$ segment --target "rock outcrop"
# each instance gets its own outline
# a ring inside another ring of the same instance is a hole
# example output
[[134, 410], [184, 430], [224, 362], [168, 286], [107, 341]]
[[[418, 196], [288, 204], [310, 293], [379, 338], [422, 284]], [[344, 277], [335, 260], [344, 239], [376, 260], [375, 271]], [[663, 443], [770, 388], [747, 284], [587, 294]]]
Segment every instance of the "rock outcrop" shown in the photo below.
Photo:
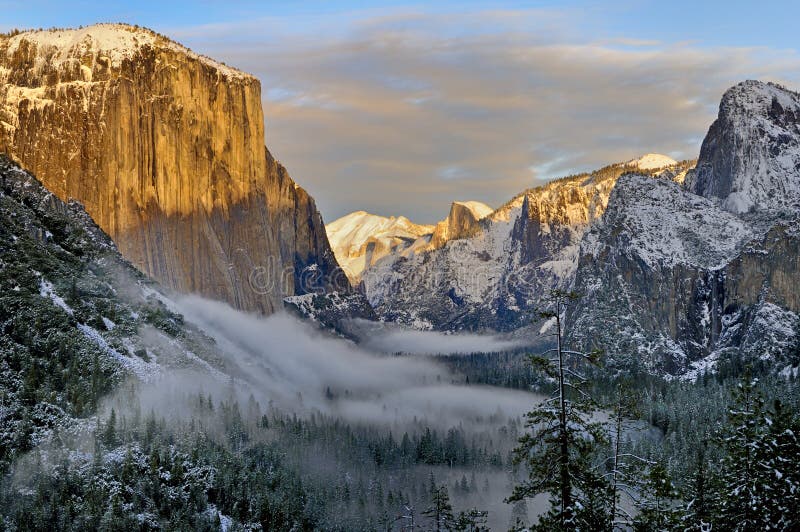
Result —
[[686, 185], [692, 192], [716, 200], [727, 210], [741, 214], [752, 212], [780, 215], [800, 211], [800, 95], [774, 84], [755, 81], [745, 81], [729, 89], [723, 96], [716, 121], [712, 124], [702, 146], [696, 170], [689, 175]]
[[464, 202], [458, 201], [452, 203], [450, 211], [447, 218], [437, 223], [430, 242], [431, 248], [439, 248], [449, 241], [468, 237], [474, 235], [477, 231], [479, 227], [479, 221], [493, 212], [492, 208], [480, 202], [474, 201], [470, 201]]
[[282, 166], [265, 149], [260, 83], [255, 78], [197, 54], [146, 29], [109, 23], [76, 30], [33, 31], [0, 37], [0, 149], [33, 173], [60, 198], [77, 198], [104, 231], [110, 234], [126, 258], [168, 287], [223, 300], [238, 308], [269, 313], [281, 307], [284, 296], [318, 290], [337, 267], [312, 197], [294, 183]]

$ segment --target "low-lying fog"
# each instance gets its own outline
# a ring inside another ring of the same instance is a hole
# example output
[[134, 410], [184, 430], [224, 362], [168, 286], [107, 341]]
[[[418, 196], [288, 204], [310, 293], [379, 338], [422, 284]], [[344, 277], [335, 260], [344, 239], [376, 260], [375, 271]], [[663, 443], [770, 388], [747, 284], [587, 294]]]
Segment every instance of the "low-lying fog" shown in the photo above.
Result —
[[431, 352], [442, 354], [492, 351], [516, 343], [488, 338], [390, 330], [385, 338], [374, 334], [364, 347], [325, 334], [287, 314], [262, 317], [240, 312], [223, 303], [192, 296], [177, 299], [178, 309], [186, 318], [214, 338], [226, 358], [225, 363], [231, 374], [248, 385], [260, 400], [272, 401], [277, 408], [300, 412], [315, 409], [355, 422], [390, 424], [421, 420], [443, 427], [479, 425], [521, 416], [540, 398], [531, 393], [492, 387], [465, 386], [461, 378], [429, 358], [387, 355], [375, 351], [423, 353], [426, 343], [432, 346]]

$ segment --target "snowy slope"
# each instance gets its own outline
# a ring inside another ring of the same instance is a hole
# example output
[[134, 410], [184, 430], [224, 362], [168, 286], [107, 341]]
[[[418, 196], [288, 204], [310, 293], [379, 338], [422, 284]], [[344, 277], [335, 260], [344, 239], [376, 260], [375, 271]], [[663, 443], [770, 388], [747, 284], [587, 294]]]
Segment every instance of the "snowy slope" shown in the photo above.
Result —
[[18, 365], [40, 367], [54, 393], [40, 396], [30, 418], [30, 438], [32, 442], [41, 441], [52, 428], [73, 426], [77, 417], [86, 417], [88, 389], [99, 395], [127, 378], [146, 382], [157, 382], [168, 369], [193, 370], [224, 383], [230, 381], [230, 374], [222, 377], [223, 357], [209, 338], [195, 328], [185, 324], [182, 317], [173, 311], [174, 305], [157, 284], [147, 278], [121, 257], [111, 239], [101, 231], [77, 202], [63, 203], [32, 176], [0, 155], [0, 324], [0, 394], [3, 398], [0, 419], [0, 446], [13, 450], [22, 440], [7, 441], [6, 436], [20, 433], [30, 407], [29, 401], [21, 401], [25, 374]]
[[650, 266], [670, 266], [680, 264], [710, 268], [720, 267], [735, 257], [744, 244], [755, 236], [755, 229], [735, 215], [720, 208], [711, 200], [686, 192], [675, 181], [632, 174], [628, 174], [619, 179], [612, 195], [612, 200], [602, 219], [586, 235], [581, 245], [581, 254], [591, 254], [597, 258], [607, 251], [604, 242], [608, 233], [615, 233], [624, 235], [626, 249]]

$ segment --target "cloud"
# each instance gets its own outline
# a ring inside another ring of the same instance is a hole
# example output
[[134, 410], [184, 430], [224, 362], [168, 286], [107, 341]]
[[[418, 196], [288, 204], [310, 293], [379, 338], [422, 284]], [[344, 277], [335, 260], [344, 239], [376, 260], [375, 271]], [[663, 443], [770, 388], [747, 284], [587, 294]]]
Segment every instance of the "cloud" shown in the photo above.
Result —
[[362, 320], [357, 320], [354, 324], [354, 332], [360, 338], [361, 344], [364, 348], [388, 354], [400, 353], [414, 355], [454, 355], [480, 353], [490, 353], [511, 351], [531, 344], [530, 341], [475, 334], [451, 334], [433, 331], [425, 331], [405, 329], [385, 324], [379, 324]]
[[273, 19], [257, 24], [215, 26], [210, 32], [183, 30], [193, 47], [260, 76], [264, 87], [267, 145], [296, 179], [314, 195], [327, 221], [359, 208], [380, 214], [404, 214], [421, 223], [444, 218], [451, 200], [476, 199], [497, 206], [525, 188], [556, 176], [598, 167], [656, 150], [678, 158], [695, 158], [723, 91], [738, 81], [754, 77], [794, 84], [800, 61], [796, 52], [756, 48], [707, 48], [685, 43], [674, 44], [620, 37], [594, 36], [585, 17], [570, 11], [490, 11], [464, 15], [430, 12], [374, 13], [337, 22], [334, 29], [320, 16], [293, 29]]

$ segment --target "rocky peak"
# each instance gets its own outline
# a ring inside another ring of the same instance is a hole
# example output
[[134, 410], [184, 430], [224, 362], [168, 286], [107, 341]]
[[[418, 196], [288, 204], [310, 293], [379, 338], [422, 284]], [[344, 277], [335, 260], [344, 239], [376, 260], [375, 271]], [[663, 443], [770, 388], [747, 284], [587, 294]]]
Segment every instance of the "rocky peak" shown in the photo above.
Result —
[[435, 248], [441, 247], [448, 241], [466, 237], [474, 233], [477, 229], [479, 225], [479, 221], [491, 214], [494, 210], [487, 205], [477, 201], [457, 201], [452, 203], [448, 217], [436, 225], [431, 241], [431, 246]]
[[716, 200], [727, 210], [740, 214], [752, 212], [761, 214], [776, 215], [797, 209], [800, 205], [800, 95], [775, 84], [749, 80], [730, 88], [723, 96], [716, 121], [712, 124], [702, 146], [696, 169], [687, 178], [686, 187], [695, 193]]
[[264, 148], [264, 124], [259, 80], [199, 55], [149, 30], [114, 23], [79, 29], [39, 31], [0, 36], [0, 149], [34, 174], [61, 199], [78, 198], [101, 228], [113, 237], [123, 255], [143, 271], [171, 288], [223, 300], [241, 309], [271, 312], [282, 307], [282, 297], [320, 289], [322, 280], [337, 267], [313, 200]]

